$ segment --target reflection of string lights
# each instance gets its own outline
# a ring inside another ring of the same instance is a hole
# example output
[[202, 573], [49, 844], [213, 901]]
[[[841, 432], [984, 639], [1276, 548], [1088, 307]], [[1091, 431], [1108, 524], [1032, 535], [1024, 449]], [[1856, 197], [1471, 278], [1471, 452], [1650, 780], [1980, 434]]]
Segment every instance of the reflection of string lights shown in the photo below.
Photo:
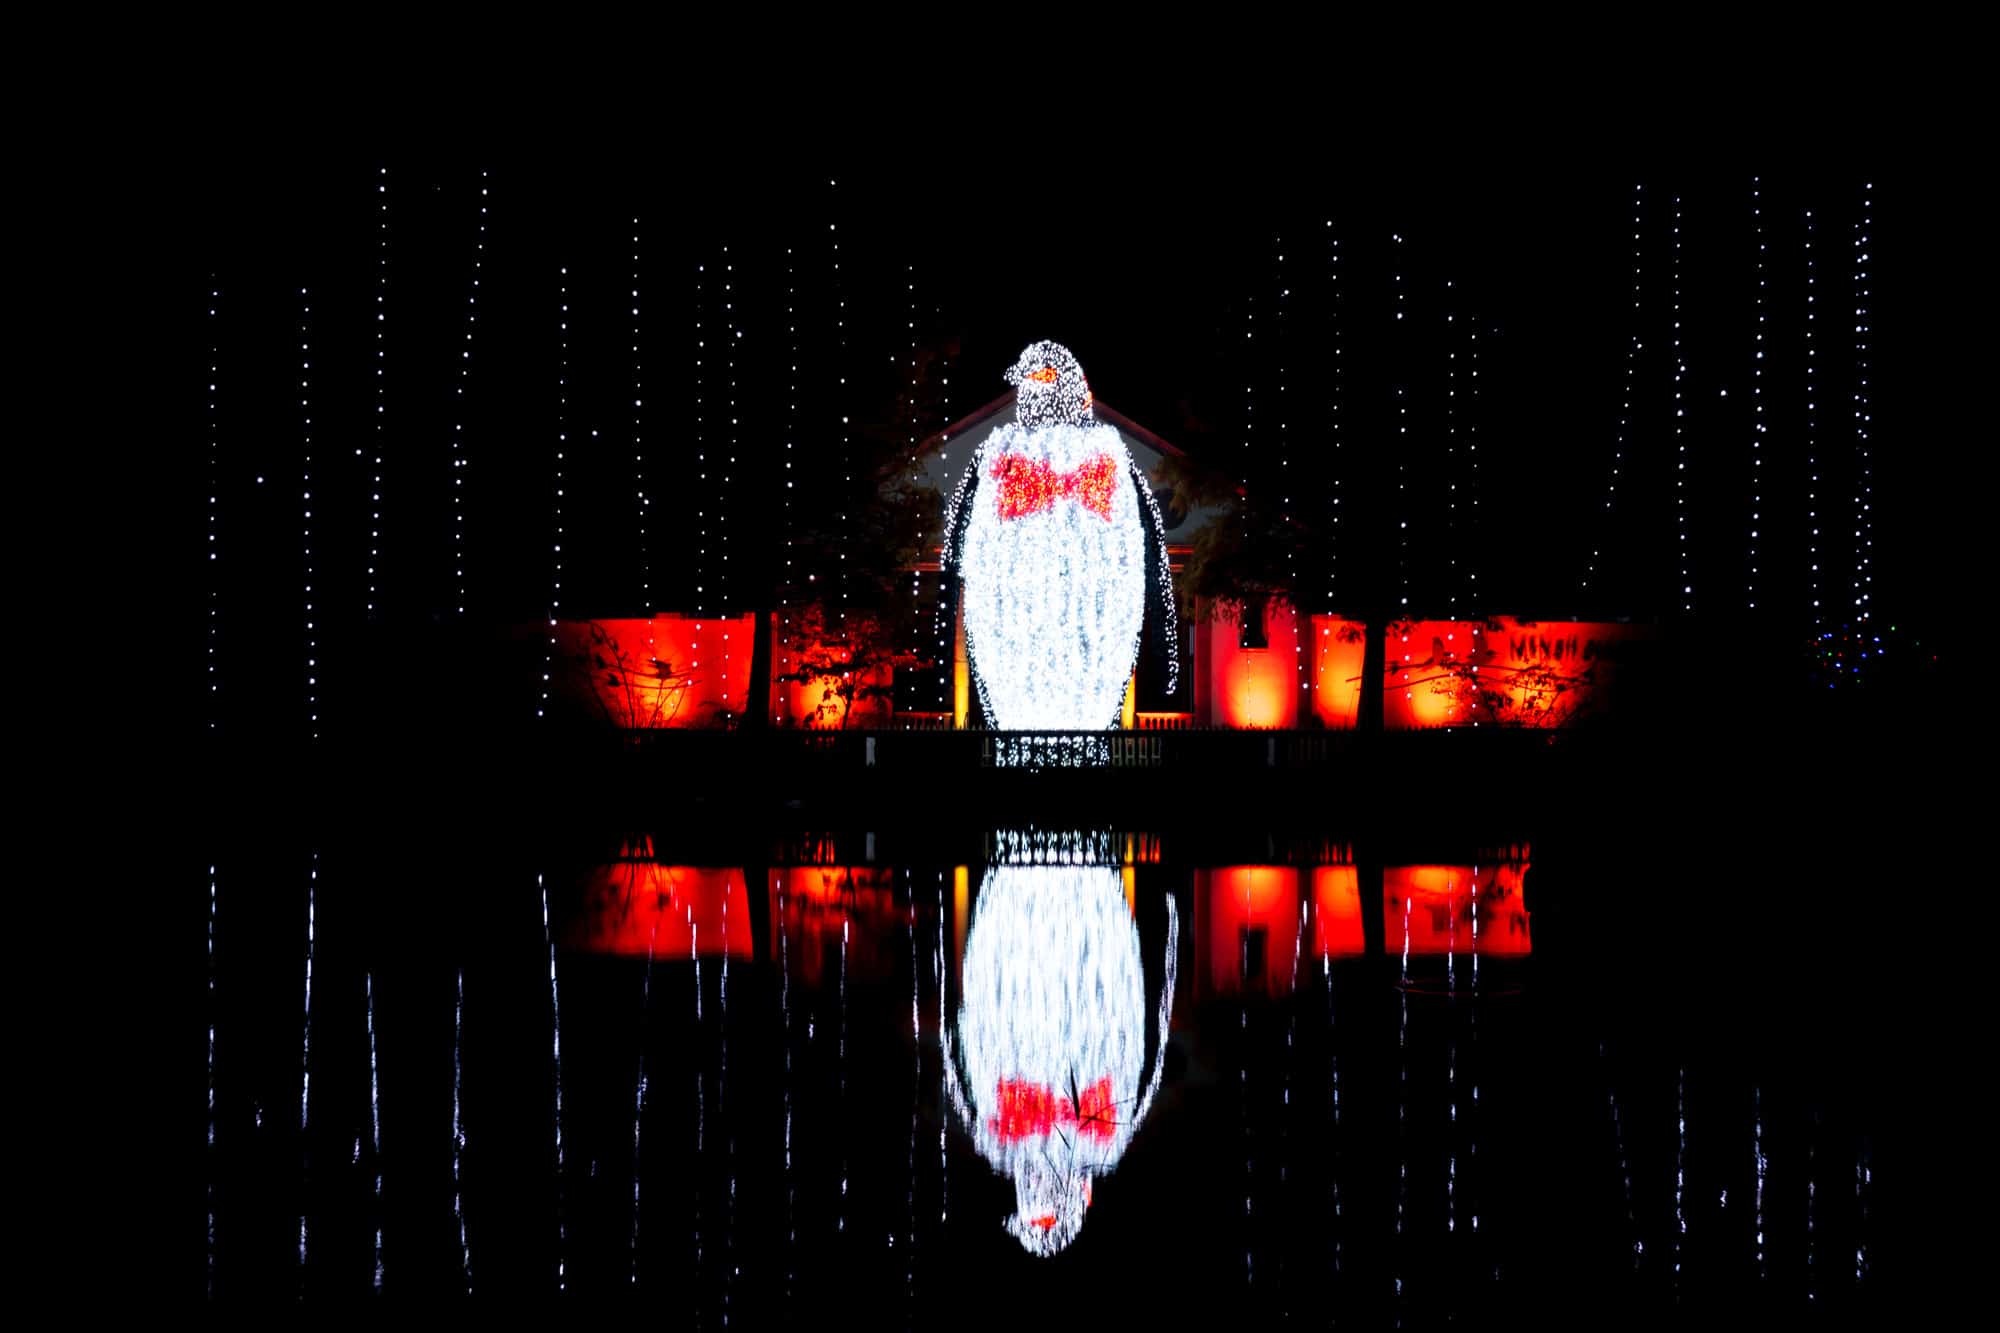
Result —
[[[1074, 1240], [1092, 1198], [1092, 1176], [1112, 1171], [1151, 1104], [1161, 1079], [1175, 983], [1178, 930], [1177, 905], [1168, 897], [1168, 935], [1152, 1073], [1144, 1074], [1145, 988], [1138, 933], [1116, 868], [1070, 864], [999, 864], [982, 887], [962, 962], [962, 998], [957, 1027], [965, 1065], [961, 1084], [949, 1031], [943, 1034], [948, 1094], [975, 1145], [997, 1171], [1015, 1180], [1017, 1211], [1005, 1225], [1031, 1254], [1053, 1255]], [[1052, 849], [1055, 856], [1079, 855], [1088, 849], [1082, 840]]]

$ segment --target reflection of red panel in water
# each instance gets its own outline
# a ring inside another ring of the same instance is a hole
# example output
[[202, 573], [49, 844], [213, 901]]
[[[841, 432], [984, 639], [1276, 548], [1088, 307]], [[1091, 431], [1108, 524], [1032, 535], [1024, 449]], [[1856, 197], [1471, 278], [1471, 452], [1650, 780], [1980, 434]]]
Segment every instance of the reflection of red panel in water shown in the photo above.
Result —
[[646, 956], [650, 947], [659, 959], [686, 958], [695, 947], [704, 956], [752, 957], [753, 937], [742, 870], [672, 866], [646, 861], [625, 861], [595, 868], [587, 881], [583, 910], [568, 933], [569, 947], [578, 951]]
[[1365, 936], [1357, 868], [1351, 865], [1317, 866], [1313, 872], [1313, 930], [1312, 949], [1316, 957], [1359, 957], [1365, 953]]
[[1394, 955], [1407, 950], [1412, 955], [1469, 954], [1475, 952], [1474, 921], [1476, 904], [1477, 929], [1476, 952], [1482, 956], [1525, 956], [1531, 952], [1529, 925], [1519, 889], [1527, 865], [1479, 865], [1476, 876], [1472, 866], [1405, 866], [1384, 868], [1385, 948]]
[[891, 869], [859, 865], [776, 868], [770, 871], [771, 917], [785, 933], [786, 955], [793, 977], [808, 987], [836, 984], [844, 932], [849, 981], [879, 979], [891, 974], [893, 940], [907, 946], [905, 917], [897, 912]]
[[1222, 993], [1259, 989], [1275, 996], [1290, 991], [1293, 981], [1294, 952], [1299, 942], [1300, 886], [1298, 869], [1272, 866], [1233, 866], [1197, 873], [1197, 892], [1207, 889], [1197, 910], [1197, 957], [1204, 961], [1204, 990]]

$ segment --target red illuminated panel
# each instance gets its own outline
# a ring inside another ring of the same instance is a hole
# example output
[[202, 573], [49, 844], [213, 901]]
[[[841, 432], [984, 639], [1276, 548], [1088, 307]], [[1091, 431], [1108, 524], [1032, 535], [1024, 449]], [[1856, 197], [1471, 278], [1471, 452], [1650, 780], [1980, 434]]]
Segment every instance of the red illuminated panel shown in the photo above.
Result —
[[1204, 894], [1205, 911], [1197, 913], [1197, 932], [1206, 931], [1207, 939], [1197, 938], [1197, 956], [1205, 962], [1206, 991], [1225, 994], [1258, 989], [1276, 997], [1292, 988], [1301, 906], [1300, 873], [1296, 868], [1267, 866], [1232, 866], [1197, 873], [1197, 892]]
[[749, 689], [754, 617], [697, 620], [662, 614], [653, 618], [559, 622], [555, 642], [560, 660], [574, 668], [559, 677], [578, 702], [620, 727], [649, 729], [714, 726], [722, 714], [743, 712]]
[[1315, 956], [1337, 958], [1359, 957], [1365, 953], [1365, 937], [1357, 868], [1351, 865], [1317, 866], [1313, 872], [1313, 915], [1312, 948]]
[[1384, 868], [1385, 947], [1389, 953], [1418, 955], [1471, 954], [1486, 956], [1524, 956], [1532, 952], [1528, 920], [1519, 890], [1527, 864], [1506, 865], [1458, 866], [1433, 865]]
[[687, 958], [694, 950], [707, 957], [727, 952], [732, 957], [751, 958], [753, 939], [746, 891], [741, 870], [672, 866], [646, 861], [627, 861], [594, 868], [586, 884], [583, 909], [566, 933], [567, 946], [578, 952], [646, 956], [650, 948], [657, 959]]
[[907, 942], [905, 918], [897, 912], [891, 870], [882, 866], [825, 866], [777, 868], [769, 871], [772, 920], [785, 932], [786, 959], [793, 978], [808, 988], [837, 983], [844, 938], [847, 973], [850, 981], [877, 980], [891, 975], [898, 958], [907, 960], [907, 952], [897, 954], [893, 946], [898, 939]]
[[771, 706], [775, 722], [806, 729], [838, 730], [844, 726], [857, 728], [885, 724], [892, 714], [892, 702], [886, 690], [892, 679], [892, 670], [884, 665], [862, 671], [860, 685], [884, 688], [882, 693], [865, 693], [858, 688], [848, 700], [837, 693], [840, 682], [821, 676], [802, 683], [795, 679], [803, 655], [818, 661], [828, 659], [841, 662], [847, 661], [846, 650], [838, 646], [811, 645], [802, 653], [798, 644], [788, 646], [781, 635], [774, 634], [772, 699]]
[[1210, 715], [1218, 724], [1251, 729], [1290, 728], [1298, 724], [1298, 620], [1291, 606], [1275, 601], [1264, 608], [1267, 648], [1243, 649], [1238, 625], [1217, 621], [1205, 623], [1197, 652], [1207, 649]]
[[1357, 725], [1361, 700], [1361, 681], [1366, 651], [1365, 623], [1317, 614], [1310, 618], [1313, 715], [1328, 729], [1352, 729]]
[[1616, 646], [1647, 635], [1644, 627], [1598, 622], [1496, 620], [1488, 621], [1411, 621], [1392, 624], [1384, 649], [1384, 726], [1393, 729], [1488, 725], [1542, 728], [1559, 727], [1604, 704], [1617, 653]]

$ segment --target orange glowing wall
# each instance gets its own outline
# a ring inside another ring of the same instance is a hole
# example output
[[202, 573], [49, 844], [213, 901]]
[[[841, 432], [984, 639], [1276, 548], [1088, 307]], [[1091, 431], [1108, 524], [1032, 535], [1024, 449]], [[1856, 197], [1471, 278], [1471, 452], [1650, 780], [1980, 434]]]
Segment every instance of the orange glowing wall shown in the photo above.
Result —
[[[800, 652], [787, 649], [780, 636], [774, 634], [771, 712], [776, 725], [815, 729], [841, 729], [849, 704], [835, 693], [838, 683], [822, 676], [802, 683], [785, 677], [799, 670]], [[885, 694], [879, 697], [855, 697], [851, 703], [852, 712], [845, 722], [850, 728], [885, 724], [893, 714], [892, 698]], [[878, 667], [861, 674], [864, 685], [887, 685], [892, 678], [890, 668]], [[844, 650], [837, 650], [835, 656], [844, 660]]]
[[[1297, 617], [1290, 606], [1273, 602], [1264, 609], [1267, 649], [1245, 649], [1240, 646], [1240, 626], [1214, 618], [1196, 625], [1195, 653], [1207, 655], [1204, 676], [1211, 696], [1205, 702], [1208, 719], [1225, 726], [1254, 729], [1297, 727], [1300, 685]], [[1205, 704], [1197, 700], [1198, 711]]]
[[1248, 989], [1278, 996], [1291, 990], [1301, 908], [1300, 873], [1296, 868], [1271, 866], [1234, 866], [1196, 872], [1198, 901], [1196, 950], [1203, 964], [1201, 993], [1229, 994]]
[[[1384, 868], [1385, 948], [1391, 954], [1401, 954], [1406, 944], [1411, 955], [1471, 954], [1476, 951], [1480, 956], [1525, 956], [1531, 952], [1529, 922], [1521, 900], [1521, 883], [1527, 863], [1504, 865], [1456, 866], [1429, 865]], [[1477, 920], [1476, 945], [1474, 929], [1475, 904]]]
[[1352, 729], [1358, 724], [1365, 648], [1365, 623], [1334, 616], [1316, 615], [1309, 618], [1313, 716], [1327, 729]]
[[1313, 868], [1312, 950], [1316, 957], [1347, 958], [1364, 956], [1366, 946], [1357, 868], [1351, 865], [1332, 865]]
[[[784, 959], [793, 979], [809, 989], [838, 984], [844, 937], [848, 982], [881, 980], [891, 975], [899, 957], [907, 961], [906, 918], [897, 911], [891, 869], [867, 865], [827, 866], [778, 867], [769, 871], [771, 918], [783, 932]], [[900, 941], [905, 951], [898, 955], [896, 945]]]
[[646, 861], [624, 861], [593, 868], [586, 885], [582, 910], [564, 934], [568, 948], [580, 952], [646, 957], [650, 949], [657, 960], [688, 958], [693, 950], [704, 956], [728, 955], [747, 959], [753, 956], [753, 936], [742, 870], [663, 865]]
[[1415, 621], [1395, 623], [1387, 637], [1384, 676], [1384, 726], [1389, 729], [1490, 725], [1547, 728], [1563, 726], [1605, 706], [1620, 645], [1648, 636], [1645, 627], [1600, 622], [1495, 620], [1489, 621]]
[[[749, 693], [754, 617], [699, 620], [664, 614], [652, 618], [559, 622], [555, 646], [562, 661], [587, 670], [567, 672], [563, 678], [572, 688], [588, 690], [583, 702], [624, 728], [703, 727], [716, 725], [723, 714], [741, 713]], [[650, 666], [656, 659], [663, 665], [658, 671]]]

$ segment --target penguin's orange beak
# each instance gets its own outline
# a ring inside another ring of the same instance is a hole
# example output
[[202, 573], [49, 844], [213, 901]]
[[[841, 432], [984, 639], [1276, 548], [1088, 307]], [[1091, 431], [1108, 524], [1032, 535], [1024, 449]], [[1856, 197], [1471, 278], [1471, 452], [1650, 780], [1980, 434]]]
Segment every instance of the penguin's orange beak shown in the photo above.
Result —
[[1052, 367], [1044, 367], [1029, 374], [1027, 378], [1036, 382], [1044, 384], [1054, 384], [1058, 378], [1058, 372]]

